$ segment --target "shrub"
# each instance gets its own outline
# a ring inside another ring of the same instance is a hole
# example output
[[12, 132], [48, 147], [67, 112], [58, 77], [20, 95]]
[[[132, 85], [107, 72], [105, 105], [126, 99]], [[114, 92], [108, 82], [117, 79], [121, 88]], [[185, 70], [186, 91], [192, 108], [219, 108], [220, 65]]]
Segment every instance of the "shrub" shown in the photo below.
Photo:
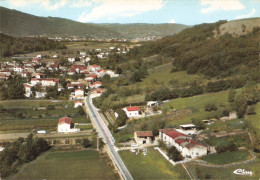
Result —
[[216, 111], [217, 110], [217, 106], [215, 104], [211, 103], [207, 103], [204, 107], [206, 112], [207, 111]]

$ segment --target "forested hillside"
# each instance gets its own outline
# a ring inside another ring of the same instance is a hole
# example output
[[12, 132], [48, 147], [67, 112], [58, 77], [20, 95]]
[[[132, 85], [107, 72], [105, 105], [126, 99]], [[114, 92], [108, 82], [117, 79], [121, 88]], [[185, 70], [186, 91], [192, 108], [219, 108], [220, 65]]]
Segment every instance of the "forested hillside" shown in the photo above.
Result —
[[0, 57], [8, 57], [17, 54], [22, 54], [37, 51], [44, 51], [56, 49], [63, 49], [67, 47], [63, 45], [59, 42], [47, 39], [48, 38], [16, 38], [0, 33]]
[[134, 38], [155, 36], [156, 37], [163, 37], [169, 35], [174, 35], [189, 26], [178, 24], [104, 24], [82, 23], [62, 18], [50, 17], [40, 17], [1, 7], [0, 8], [0, 32], [10, 35], [15, 36], [29, 36], [33, 35], [36, 36], [40, 35], [53, 36], [77, 36], [89, 38], [127, 38], [131, 39]]
[[201, 24], [188, 29], [183, 30], [182, 32], [174, 36], [164, 38], [155, 42], [150, 42], [145, 44], [141, 47], [137, 47], [130, 51], [128, 58], [130, 59], [138, 57], [141, 58], [158, 54], [162, 57], [170, 57], [175, 59], [172, 61], [173, 67], [173, 71], [186, 70], [190, 74], [201, 73], [209, 77], [215, 77], [222, 78], [239, 74], [248, 75], [255, 80], [259, 78], [259, 76], [255, 76], [259, 74], [259, 57], [260, 25], [256, 24], [252, 31], [244, 35], [237, 37], [232, 37], [232, 35], [227, 33], [217, 38], [214, 35], [214, 31], [220, 32], [219, 26], [226, 23], [226, 21], [221, 21], [211, 24]]

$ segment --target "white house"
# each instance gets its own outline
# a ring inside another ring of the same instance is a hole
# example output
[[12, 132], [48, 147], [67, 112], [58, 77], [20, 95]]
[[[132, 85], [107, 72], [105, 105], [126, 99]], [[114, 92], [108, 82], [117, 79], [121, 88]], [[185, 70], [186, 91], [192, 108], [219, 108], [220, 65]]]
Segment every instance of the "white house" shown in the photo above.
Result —
[[98, 81], [95, 82], [90, 85], [90, 88], [98, 88], [102, 86], [102, 83]]
[[84, 51], [80, 52], [81, 57], [82, 56], [86, 56], [86, 52], [82, 52]]
[[125, 112], [128, 118], [135, 117], [139, 117], [140, 115], [140, 108], [136, 106], [132, 106], [134, 107], [127, 107], [122, 109], [125, 111]]
[[24, 83], [25, 92], [25, 96], [28, 97], [32, 96], [32, 88], [33, 86], [32, 85], [28, 83]]
[[134, 132], [134, 138], [135, 140], [138, 145], [145, 144], [152, 144], [153, 142], [153, 135], [152, 131], [138, 131]]
[[90, 72], [91, 71], [96, 72], [102, 68], [98, 65], [94, 65], [96, 64], [92, 65], [89, 67]]
[[59, 119], [58, 124], [58, 132], [63, 133], [75, 132], [79, 132], [80, 130], [81, 129], [77, 129], [73, 128], [73, 126], [72, 119], [67, 117], [62, 117], [64, 118]]
[[74, 63], [75, 61], [75, 57], [68, 57], [68, 61], [71, 63]]
[[84, 105], [83, 104], [81, 101], [75, 101], [74, 104], [74, 108], [77, 108]]
[[78, 100], [83, 99], [84, 99], [84, 90], [82, 89], [76, 89], [75, 92], [75, 99], [80, 99]]
[[96, 88], [98, 89], [95, 89], [91, 91], [90, 92], [91, 99], [92, 98], [100, 97], [105, 90], [100, 88]]
[[174, 129], [160, 129], [159, 132], [159, 139], [164, 141], [167, 145], [168, 146], [172, 146], [176, 147], [177, 150], [180, 151], [185, 158], [196, 158], [207, 154], [208, 152], [208, 147], [198, 142], [197, 142], [190, 137], [177, 131]]

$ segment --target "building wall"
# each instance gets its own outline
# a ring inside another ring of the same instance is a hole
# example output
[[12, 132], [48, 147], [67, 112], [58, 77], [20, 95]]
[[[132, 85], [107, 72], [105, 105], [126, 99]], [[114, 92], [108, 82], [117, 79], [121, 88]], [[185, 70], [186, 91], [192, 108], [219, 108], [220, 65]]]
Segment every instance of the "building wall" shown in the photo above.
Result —
[[65, 123], [58, 125], [58, 132], [70, 132], [70, 125], [68, 124]]

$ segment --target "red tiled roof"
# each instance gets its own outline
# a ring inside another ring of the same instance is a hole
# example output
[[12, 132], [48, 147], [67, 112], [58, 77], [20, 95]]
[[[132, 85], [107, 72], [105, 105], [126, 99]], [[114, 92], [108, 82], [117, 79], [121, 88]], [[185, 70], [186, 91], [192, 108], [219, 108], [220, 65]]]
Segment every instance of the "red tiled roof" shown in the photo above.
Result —
[[72, 119], [67, 117], [62, 117], [64, 118], [59, 119], [58, 124], [66, 123], [67, 124], [71, 124], [72, 123]]
[[75, 101], [74, 104], [81, 103], [83, 102], [80, 101]]
[[180, 145], [184, 142], [188, 141], [185, 139], [180, 138], [180, 139], [175, 140], [176, 143]]
[[178, 137], [187, 137], [187, 135], [181, 133], [176, 131], [177, 130], [172, 130], [166, 133], [166, 134], [173, 139], [177, 138]]
[[126, 107], [126, 110], [129, 111], [140, 111], [140, 108], [136, 106], [132, 106], [134, 107]]
[[187, 146], [185, 147], [189, 149], [194, 147], [198, 145], [206, 147], [208, 147], [204, 145], [200, 143], [199, 143], [196, 141], [192, 139], [190, 139], [188, 140], [189, 144], [185, 145]]
[[98, 84], [102, 85], [102, 83], [98, 81], [96, 82], [95, 82], [91, 85], [95, 85]]
[[138, 131], [140, 132], [136, 132], [137, 137], [152, 137], [153, 135], [152, 131]]

